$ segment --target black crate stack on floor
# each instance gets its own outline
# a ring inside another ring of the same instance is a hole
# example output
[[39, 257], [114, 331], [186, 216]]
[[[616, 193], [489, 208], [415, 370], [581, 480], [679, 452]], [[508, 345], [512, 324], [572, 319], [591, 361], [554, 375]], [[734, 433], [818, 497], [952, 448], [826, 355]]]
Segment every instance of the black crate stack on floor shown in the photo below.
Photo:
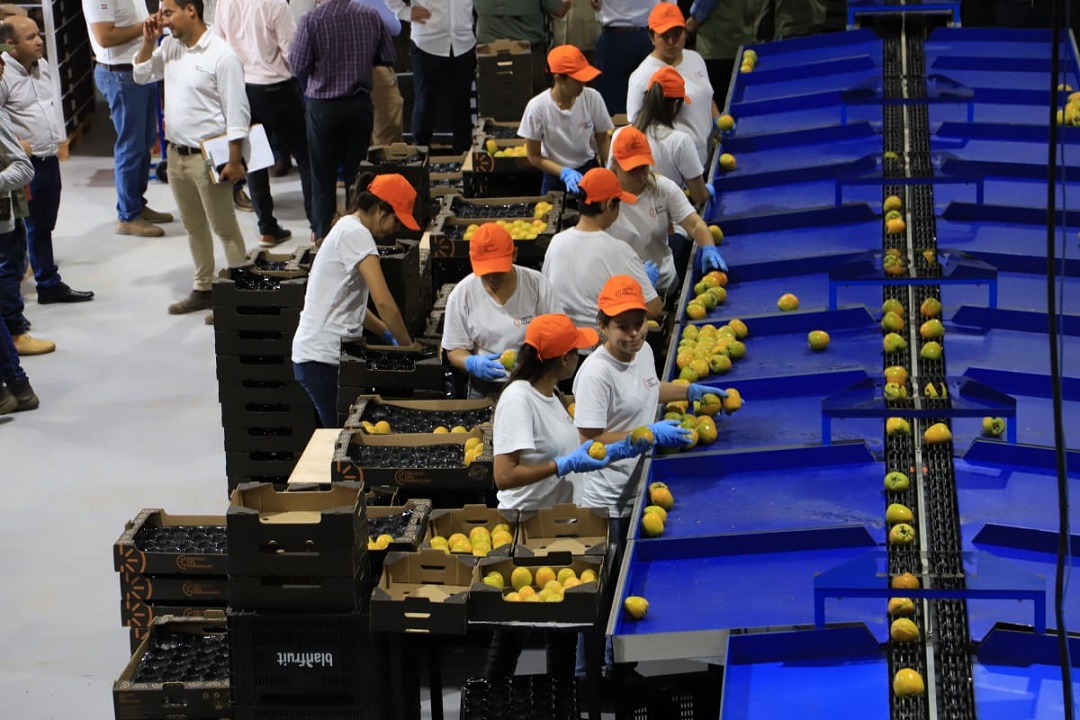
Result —
[[291, 255], [273, 255], [263, 252], [253, 253], [247, 265], [227, 271], [213, 283], [213, 293], [217, 374], [222, 416], [229, 493], [242, 482], [285, 482], [316, 427], [316, 415], [309, 397], [293, 376], [291, 346], [304, 300], [312, 250], [306, 247]]
[[414, 207], [413, 216], [420, 228], [420, 232], [405, 230], [398, 233], [398, 239], [406, 239], [419, 240], [424, 230], [436, 211], [432, 206], [430, 194], [430, 147], [401, 143], [395, 143], [390, 145], [370, 147], [367, 156], [360, 164], [359, 173], [371, 172], [377, 175], [386, 174], [400, 174], [413, 186], [417, 193]]

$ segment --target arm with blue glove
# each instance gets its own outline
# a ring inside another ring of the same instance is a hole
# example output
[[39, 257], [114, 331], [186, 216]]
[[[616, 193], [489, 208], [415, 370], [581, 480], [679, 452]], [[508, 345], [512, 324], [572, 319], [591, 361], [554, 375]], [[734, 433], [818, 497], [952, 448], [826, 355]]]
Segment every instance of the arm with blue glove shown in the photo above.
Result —
[[382, 335], [383, 339], [387, 345], [395, 346], [399, 346], [399, 343], [391, 331], [388, 328]]
[[575, 169], [570, 167], [564, 167], [560, 173], [560, 178], [566, 187], [567, 193], [576, 193], [579, 191], [578, 184], [582, 178], [582, 174]]
[[705, 395], [710, 393], [716, 395], [721, 398], [726, 398], [729, 394], [723, 389], [704, 384], [694, 383], [687, 386], [687, 400], [691, 402], [699, 402]]
[[645, 272], [651, 284], [655, 289], [657, 287], [660, 276], [659, 266], [653, 261], [647, 259], [643, 264]]
[[[588, 451], [595, 441], [587, 440], [570, 454], [554, 458], [558, 477], [564, 477], [568, 474], [592, 471], [600, 469], [608, 465], [611, 460], [610, 454], [605, 454], [605, 458], [597, 459], [592, 457]], [[606, 450], [611, 446], [605, 446]]]
[[690, 430], [681, 426], [677, 420], [663, 420], [652, 424], [648, 427], [654, 436], [655, 446], [663, 448], [680, 448], [691, 443]]
[[500, 354], [486, 354], [470, 355], [465, 358], [465, 369], [471, 375], [481, 380], [490, 382], [506, 378], [508, 374], [500, 359]]
[[635, 457], [650, 450], [653, 443], [646, 441], [641, 441], [634, 443], [631, 438], [629, 433], [621, 440], [607, 445], [608, 456], [612, 462], [614, 462]]
[[700, 261], [700, 269], [703, 274], [713, 270], [720, 270], [724, 272], [728, 272], [728, 267], [721, 254], [715, 245], [710, 244], [702, 246], [699, 251]]

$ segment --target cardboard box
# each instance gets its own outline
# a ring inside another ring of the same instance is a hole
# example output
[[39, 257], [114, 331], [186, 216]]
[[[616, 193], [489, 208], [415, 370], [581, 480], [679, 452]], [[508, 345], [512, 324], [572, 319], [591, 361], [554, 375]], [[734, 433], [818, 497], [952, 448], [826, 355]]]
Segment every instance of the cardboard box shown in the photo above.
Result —
[[134, 574], [121, 570], [119, 574], [122, 603], [127, 606], [137, 601], [147, 603], [152, 602], [179, 605], [193, 604], [219, 606], [226, 604], [228, 597], [228, 578], [224, 576], [150, 575]]
[[430, 172], [429, 177], [431, 198], [442, 197], [461, 193], [463, 188], [463, 176], [462, 169], [467, 153], [461, 153], [460, 155], [430, 156]]
[[121, 625], [125, 627], [146, 629], [158, 618], [167, 616], [200, 618], [204, 618], [209, 611], [224, 611], [226, 605], [225, 601], [207, 605], [196, 605], [189, 602], [179, 603], [144, 601], [129, 596], [121, 598]]
[[218, 552], [187, 552], [177, 549], [144, 550], [137, 541], [141, 529], [146, 533], [158, 532], [157, 528], [197, 528], [205, 532], [221, 533], [227, 523], [224, 515], [171, 515], [159, 508], [143, 509], [134, 519], [125, 524], [124, 531], [114, 544], [113, 560], [114, 570], [131, 574], [225, 576], [227, 572], [227, 553], [223, 544]]
[[[394, 486], [443, 490], [448, 489], [481, 491], [493, 488], [493, 459], [490, 432], [479, 428], [467, 433], [370, 435], [361, 430], [343, 430], [339, 436], [335, 449], [331, 479], [335, 482], [362, 482], [367, 486]], [[363, 447], [419, 448], [452, 444], [460, 447], [461, 464], [457, 466], [434, 468], [406, 467], [394, 462], [392, 467], [375, 467], [355, 459]], [[468, 467], [464, 463], [465, 443], [472, 437], [482, 438], [484, 450]]]
[[[214, 618], [188, 618], [164, 617], [156, 620], [142, 644], [134, 654], [113, 686], [114, 716], [118, 720], [193, 720], [228, 717], [230, 707], [230, 691], [227, 644], [225, 640], [226, 628], [223, 614], [218, 613]], [[209, 670], [205, 655], [218, 649], [222, 677], [211, 681], [195, 680], [171, 680], [160, 682], [136, 680], [140, 665], [148, 654], [154, 657], [156, 663], [161, 662], [161, 653], [175, 653], [178, 665], [187, 664], [191, 676], [200, 676]], [[190, 644], [198, 644], [201, 662], [192, 664], [190, 660], [191, 651], [185, 649]], [[170, 649], [168, 639], [183, 635], [186, 641]]]
[[536, 511], [525, 511], [521, 513], [518, 538], [514, 552], [515, 558], [531, 558], [569, 556], [595, 556], [602, 557], [606, 554], [609, 530], [607, 509], [578, 507], [572, 504], [564, 504]]
[[531, 48], [527, 41], [500, 40], [476, 45], [478, 107], [481, 115], [506, 120], [520, 119], [525, 107], [532, 95], [531, 77], [533, 72]]
[[356, 574], [350, 577], [341, 576], [279, 575], [269, 576], [235, 575], [229, 577], [229, 608], [240, 610], [280, 612], [304, 611], [315, 612], [363, 612], [370, 589], [370, 580], [365, 553], [363, 565], [356, 568]]
[[379, 534], [379, 520], [392, 517], [408, 512], [412, 513], [403, 532], [395, 534], [388, 551], [411, 552], [417, 550], [424, 539], [429, 517], [432, 512], [432, 501], [425, 499], [410, 499], [402, 505], [376, 506], [372, 505], [368, 506], [367, 513], [369, 536], [373, 541]]
[[481, 134], [474, 137], [474, 145], [463, 167], [463, 173], [471, 172], [480, 173], [516, 173], [532, 175], [536, 176], [537, 188], [539, 188], [541, 171], [530, 163], [526, 155], [512, 156], [498, 156], [489, 151], [487, 144], [489, 140], [495, 143], [496, 152], [510, 148], [523, 147], [527, 140], [520, 138], [498, 139], [486, 134]]
[[[443, 383], [442, 360], [437, 345], [424, 344], [416, 342], [405, 346], [370, 345], [363, 338], [347, 339], [342, 339], [338, 380], [339, 387], [398, 388], [420, 389], [441, 392]], [[349, 405], [356, 396], [352, 395]]]
[[[382, 415], [381, 410], [389, 409], [407, 413], [412, 422], [419, 424], [420, 428], [400, 430], [399, 432], [433, 433], [435, 428], [441, 426], [449, 429], [458, 424], [442, 414], [470, 412], [481, 417], [479, 422], [467, 427], [471, 428], [493, 419], [495, 402], [488, 398], [473, 400], [387, 400], [378, 395], [365, 395], [357, 398], [344, 425], [344, 429], [362, 429], [361, 421], [376, 422]], [[393, 434], [399, 431], [391, 420], [391, 427]]]
[[268, 484], [253, 483], [239, 486], [232, 494], [227, 515], [229, 576], [321, 577], [353, 578], [366, 561], [367, 536], [366, 507], [361, 486], [357, 483], [341, 483], [309, 489], [279, 490]]
[[[501, 510], [477, 504], [470, 504], [458, 509], [435, 509], [431, 514], [423, 541], [423, 547], [430, 548], [431, 539], [437, 535], [447, 539], [455, 533], [462, 533], [468, 536], [474, 527], [485, 527], [490, 534], [496, 524], [509, 524], [511, 533], [516, 540], [518, 520], [518, 512]], [[508, 557], [512, 552], [514, 542], [490, 550], [489, 557]], [[457, 555], [464, 555], [461, 553], [450, 553]]]
[[481, 578], [491, 571], [498, 571], [503, 575], [506, 588], [500, 589], [486, 584], [479, 580], [471, 589], [469, 601], [469, 622], [526, 623], [568, 623], [593, 624], [597, 620], [603, 595], [603, 558], [599, 556], [579, 556], [566, 563], [547, 565], [557, 573], [563, 567], [571, 567], [579, 577], [585, 569], [592, 569], [597, 575], [597, 580], [564, 590], [563, 601], [534, 603], [504, 601], [505, 595], [514, 590], [510, 584], [512, 572], [517, 567], [526, 566], [533, 572], [542, 566], [532, 562], [524, 563], [521, 558], [493, 559], [482, 559], [477, 569], [477, 575]]
[[[531, 224], [532, 218], [464, 219], [444, 215], [440, 217], [436, 227], [431, 232], [429, 241], [432, 255], [436, 257], [469, 257], [471, 242], [464, 238], [465, 231], [471, 225], [477, 225], [498, 220], [514, 221], [521, 220]], [[514, 244], [518, 252], [518, 260], [542, 259], [556, 231], [553, 223], [548, 225], [537, 234], [537, 238], [527, 239], [514, 239]]]
[[544, 195], [511, 196], [499, 198], [467, 198], [461, 195], [446, 196], [442, 201], [445, 212], [459, 219], [479, 219], [478, 222], [487, 222], [499, 219], [536, 219], [535, 208], [538, 203], [545, 202], [553, 207], [538, 218], [550, 224], [555, 224], [559, 217], [563, 202], [561, 193], [550, 192]]
[[384, 563], [382, 576], [372, 593], [370, 604], [371, 628], [373, 632], [422, 632], [440, 634], [464, 635], [467, 627], [467, 604], [470, 588], [476, 580], [476, 560], [470, 557], [453, 557], [438, 550], [422, 550], [417, 553], [390, 553]]

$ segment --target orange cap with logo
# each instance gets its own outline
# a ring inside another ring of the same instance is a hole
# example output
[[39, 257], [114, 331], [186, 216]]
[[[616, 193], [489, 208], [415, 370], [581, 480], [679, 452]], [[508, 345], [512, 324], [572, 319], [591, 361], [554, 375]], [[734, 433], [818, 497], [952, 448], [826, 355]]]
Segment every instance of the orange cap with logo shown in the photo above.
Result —
[[367, 191], [389, 204], [393, 209], [396, 216], [406, 228], [416, 231], [421, 229], [412, 214], [417, 196], [417, 192], [407, 180], [400, 174], [382, 174], [376, 176], [368, 186]]
[[669, 98], [682, 99], [687, 104], [691, 103], [690, 97], [686, 95], [685, 81], [679, 72], [672, 66], [666, 65], [657, 71], [650, 77], [649, 84], [650, 89], [655, 84], [659, 83], [663, 89], [664, 97]]
[[579, 189], [585, 194], [585, 202], [589, 203], [602, 202], [617, 198], [623, 202], [633, 204], [637, 203], [637, 196], [623, 190], [615, 173], [606, 168], [593, 168], [584, 174], [578, 185]]
[[598, 309], [609, 316], [616, 316], [627, 311], [636, 310], [648, 311], [648, 308], [640, 284], [633, 277], [626, 275], [614, 275], [605, 283], [598, 297]]
[[599, 341], [598, 333], [591, 328], [576, 326], [570, 318], [563, 314], [546, 314], [535, 317], [527, 326], [524, 342], [535, 349], [540, 360], [549, 360], [565, 355], [573, 350], [591, 348], [597, 345]]
[[553, 75], [567, 75], [573, 79], [583, 83], [590, 82], [601, 74], [600, 70], [590, 64], [580, 49], [573, 45], [562, 45], [554, 48], [548, 53], [547, 60], [550, 71]]
[[644, 133], [632, 126], [625, 126], [618, 131], [612, 144], [612, 155], [623, 170], [628, 172], [643, 165], [651, 165], [655, 164], [648, 140]]
[[658, 34], [663, 34], [674, 28], [686, 28], [686, 23], [682, 12], [677, 4], [670, 2], [660, 2], [652, 8], [649, 16], [648, 23], [649, 29]]
[[512, 268], [515, 247], [513, 239], [509, 232], [501, 226], [493, 222], [489, 222], [481, 225], [474, 233], [470, 242], [470, 259], [473, 272], [477, 277], [493, 273], [509, 272]]

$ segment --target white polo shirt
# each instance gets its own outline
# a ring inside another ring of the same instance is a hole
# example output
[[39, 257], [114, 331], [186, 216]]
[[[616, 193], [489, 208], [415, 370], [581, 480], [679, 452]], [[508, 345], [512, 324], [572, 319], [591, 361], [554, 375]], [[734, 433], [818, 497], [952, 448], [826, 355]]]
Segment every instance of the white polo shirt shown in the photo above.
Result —
[[653, 7], [658, 4], [659, 0], [602, 0], [599, 4], [598, 18], [602, 26], [633, 27], [644, 28], [648, 27], [648, 18]]
[[610, 235], [628, 244], [641, 260], [651, 260], [659, 266], [660, 272], [659, 288], [666, 289], [674, 287], [677, 277], [671, 250], [668, 244], [668, 237], [675, 225], [683, 222], [695, 212], [681, 188], [668, 178], [654, 173], [655, 186], [646, 188], [639, 196], [636, 204], [622, 204], [618, 219], [607, 229]]
[[541, 155], [565, 167], [578, 168], [596, 157], [595, 133], [611, 130], [613, 125], [602, 96], [595, 89], [586, 87], [570, 108], [565, 110], [559, 107], [552, 97], [550, 90], [546, 90], [531, 99], [525, 108], [518, 132], [519, 137], [541, 142]]
[[424, 23], [411, 23], [411, 6], [406, 4], [401, 0], [386, 0], [388, 6], [401, 21], [410, 22], [410, 35], [411, 40], [420, 50], [429, 54], [445, 57], [464, 55], [475, 47], [476, 40], [473, 28], [473, 0], [425, 0], [417, 3], [430, 11], [431, 15]]
[[145, 2], [130, 0], [83, 0], [82, 7], [89, 35], [89, 40], [97, 62], [110, 65], [131, 64], [133, 55], [137, 53], [142, 41], [141, 34], [127, 43], [107, 48], [102, 47], [98, 42], [90, 26], [95, 23], [112, 23], [118, 28], [137, 26], [141, 26], [149, 15]]
[[[684, 79], [686, 93], [692, 102], [683, 104], [676, 118], [676, 127], [688, 133], [693, 140], [702, 164], [707, 162], [708, 141], [713, 129], [712, 109], [713, 91], [704, 60], [700, 54], [691, 50], [684, 50], [682, 62], [674, 67]], [[634, 118], [643, 104], [643, 97], [653, 74], [668, 64], [650, 54], [629, 77], [627, 95], [627, 118]]]

